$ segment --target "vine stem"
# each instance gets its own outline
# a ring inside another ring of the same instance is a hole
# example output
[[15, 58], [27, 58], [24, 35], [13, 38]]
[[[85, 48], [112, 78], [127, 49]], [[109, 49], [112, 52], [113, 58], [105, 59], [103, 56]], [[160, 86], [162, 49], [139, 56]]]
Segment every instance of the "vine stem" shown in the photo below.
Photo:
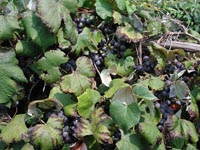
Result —
[[200, 44], [190, 43], [186, 42], [172, 41], [165, 41], [167, 42], [157, 43], [164, 47], [175, 49], [174, 48], [180, 49], [184, 49], [185, 51], [194, 52], [200, 52]]

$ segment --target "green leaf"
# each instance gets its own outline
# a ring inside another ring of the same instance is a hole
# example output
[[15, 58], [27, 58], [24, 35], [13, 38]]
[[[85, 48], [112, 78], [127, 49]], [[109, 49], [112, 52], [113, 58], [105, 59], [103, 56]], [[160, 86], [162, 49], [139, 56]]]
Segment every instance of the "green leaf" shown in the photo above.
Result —
[[69, 48], [71, 44], [70, 41], [64, 38], [64, 33], [62, 28], [60, 28], [57, 33], [58, 43], [60, 48], [65, 49]]
[[121, 24], [122, 22], [122, 16], [119, 12], [115, 11], [114, 11], [113, 15], [114, 23], [117, 24]]
[[167, 50], [163, 47], [162, 47], [159, 45], [155, 43], [152, 43], [152, 45], [148, 46], [149, 51], [150, 49], [151, 55], [153, 55], [155, 57], [158, 63], [155, 68], [158, 70], [159, 73], [163, 68], [164, 70], [165, 64], [166, 66], [167, 54]]
[[155, 77], [151, 76], [151, 78], [149, 80], [149, 85], [152, 90], [157, 90], [155, 91], [160, 90], [162, 90], [163, 89], [165, 84], [163, 80], [162, 82], [162, 79], [159, 77]]
[[76, 44], [77, 40], [78, 34], [75, 23], [73, 21], [71, 17], [69, 12], [66, 10], [64, 10], [63, 13], [63, 17], [64, 25], [63, 29], [64, 33], [64, 38], [68, 40], [73, 44]]
[[46, 99], [40, 100], [36, 100], [29, 103], [28, 108], [27, 114], [32, 117], [36, 117], [36, 118], [40, 116], [41, 114], [40, 115], [41, 111], [39, 110], [49, 109], [53, 109], [57, 111], [61, 110], [62, 106], [62, 104], [58, 101], [56, 99], [48, 98]]
[[24, 120], [24, 116], [26, 115], [23, 114], [19, 114], [21, 115], [16, 115], [12, 120], [11, 122], [7, 124], [7, 126], [2, 129], [0, 136], [3, 141], [8, 145], [14, 142], [18, 142], [22, 140], [28, 140], [28, 138], [27, 133], [28, 129], [25, 124]]
[[190, 118], [194, 119], [195, 118], [199, 118], [199, 111], [198, 106], [194, 97], [190, 94], [191, 98], [191, 102], [190, 103], [187, 107], [187, 111], [190, 116]]
[[61, 88], [61, 90], [65, 93], [72, 93], [76, 95], [77, 96], [81, 95], [86, 89], [91, 87], [91, 83], [89, 79], [90, 78], [84, 77], [86, 76], [79, 74], [81, 73], [73, 72], [72, 74], [68, 75], [66, 75], [62, 77], [63, 79], [60, 84]]
[[112, 99], [112, 102], [116, 101], [127, 104], [128, 105], [135, 101], [136, 103], [136, 101], [132, 93], [132, 88], [130, 87], [124, 87], [119, 89], [118, 89], [116, 93], [114, 95]]
[[76, 71], [81, 74], [88, 77], [94, 77], [95, 75], [95, 69], [91, 60], [92, 59], [87, 58], [89, 57], [83, 56], [81, 57], [79, 57], [76, 61], [77, 68]]
[[111, 83], [112, 79], [110, 75], [111, 71], [110, 69], [105, 69], [101, 71], [100, 75], [101, 81], [105, 86], [109, 87], [110, 83]]
[[140, 32], [135, 31], [133, 27], [129, 25], [125, 25], [127, 26], [119, 26], [117, 29], [116, 33], [118, 37], [123, 38], [124, 38], [135, 43], [136, 42], [137, 42], [143, 38], [142, 34], [138, 33]]
[[27, 36], [27, 38], [31, 40], [36, 44], [41, 47], [43, 51], [47, 48], [55, 44], [56, 42], [56, 35], [51, 33], [47, 27], [43, 23], [40, 18], [33, 13], [29, 12], [26, 12], [22, 20]]
[[111, 137], [110, 136], [110, 132], [107, 127], [106, 124], [107, 119], [108, 121], [108, 117], [104, 112], [102, 108], [100, 108], [95, 110], [94, 110], [91, 115], [91, 120], [87, 120], [83, 118], [81, 118], [81, 123], [78, 127], [77, 132], [78, 130], [78, 136], [82, 138], [82, 137], [90, 135], [93, 135], [94, 137], [97, 141], [98, 142], [102, 144], [104, 142], [108, 142], [106, 143], [112, 144], [113, 142]]
[[73, 48], [73, 51], [77, 52], [75, 53], [77, 54], [81, 53], [80, 52], [85, 50], [86, 49], [93, 51], [97, 49], [97, 46], [98, 44], [104, 36], [103, 35], [100, 31], [96, 30], [98, 31], [91, 32], [89, 28], [85, 27], [82, 32], [78, 35], [77, 43], [76, 44]]
[[126, 1], [126, 9], [130, 17], [136, 10], [137, 10], [135, 5], [133, 4], [135, 3], [130, 3], [130, 1]]
[[116, 0], [117, 7], [122, 11], [125, 11], [126, 9], [126, 1], [128, 0]]
[[184, 97], [185, 99], [185, 95], [186, 97], [189, 92], [189, 89], [187, 85], [184, 81], [176, 80], [178, 81], [173, 82], [175, 83], [171, 85], [170, 88], [170, 93], [169, 97], [175, 97], [175, 96], [182, 100]]
[[108, 98], [112, 97], [117, 90], [123, 87], [127, 87], [130, 85], [125, 83], [124, 84], [124, 79], [122, 78], [120, 79], [116, 79], [112, 80], [110, 84], [110, 89], [109, 87], [108, 91], [106, 91], [104, 96], [107, 98]]
[[16, 54], [22, 56], [35, 56], [39, 54], [40, 50], [40, 49], [36, 44], [31, 41], [23, 41], [19, 40], [16, 45], [15, 50], [16, 50]]
[[126, 103], [117, 101], [113, 101], [110, 106], [110, 114], [113, 120], [118, 124], [120, 128], [124, 130], [124, 132], [127, 132], [130, 128], [134, 126], [139, 122], [140, 118], [140, 110], [137, 104], [138, 103], [132, 102], [131, 104], [127, 105]]
[[[193, 123], [189, 121], [184, 119], [180, 119], [175, 115], [169, 117], [168, 118], [165, 124], [167, 129], [168, 129], [169, 134], [168, 135], [170, 139], [170, 142], [175, 146], [179, 148], [181, 148], [181, 146], [184, 140], [184, 143], [191, 142], [194, 144], [196, 144], [198, 140], [198, 134], [195, 127]], [[176, 139], [176, 141], [173, 140]]]
[[14, 31], [20, 28], [18, 23], [17, 16], [13, 15], [4, 15], [6, 16], [0, 15], [0, 41], [3, 40], [9, 40], [7, 39], [12, 38], [13, 34]]
[[53, 115], [50, 116], [46, 124], [38, 124], [34, 126], [29, 129], [30, 139], [34, 146], [38, 147], [42, 150], [51, 150], [62, 144], [62, 135], [63, 123], [63, 119]]
[[136, 97], [148, 100], [153, 100], [157, 98], [153, 95], [153, 94], [148, 88], [148, 87], [137, 85], [136, 84], [133, 88], [133, 92]]
[[27, 143], [20, 149], [23, 150], [34, 150], [33, 144], [32, 146], [30, 143]]
[[142, 140], [140, 136], [138, 134], [134, 133], [132, 134], [127, 134], [123, 136], [122, 136], [121, 140], [116, 143], [117, 148], [120, 150], [140, 150], [145, 149], [146, 145], [143, 141], [142, 143]]
[[78, 99], [78, 113], [82, 116], [86, 118], [89, 118], [94, 109], [95, 104], [100, 100], [101, 96], [96, 90], [88, 89], [86, 89], [86, 91], [76, 99]]
[[58, 30], [61, 24], [62, 16], [62, 1], [50, 0], [37, 0], [37, 10], [43, 22], [46, 23], [46, 24], [52, 31], [56, 33]]
[[161, 22], [160, 22], [157, 20], [150, 20], [147, 24], [147, 31], [149, 34], [149, 36], [153, 36], [157, 35], [161, 33]]
[[0, 103], [9, 103], [14, 96], [17, 96], [18, 99], [15, 100], [20, 100], [20, 95], [18, 95], [23, 93], [18, 93], [21, 89], [18, 84], [18, 82], [25, 82], [27, 81], [22, 71], [18, 65], [18, 62], [16, 58], [14, 50], [10, 49], [0, 48], [0, 74], [1, 78], [0, 83]]
[[133, 57], [129, 56], [124, 59], [120, 59], [117, 64], [117, 74], [121, 76], [126, 76], [130, 75], [130, 74], [133, 70], [133, 66], [134, 62]]
[[62, 92], [59, 86], [56, 86], [52, 88], [50, 92], [49, 97], [51, 99], [55, 99], [61, 102], [63, 106], [73, 103], [75, 98], [71, 95], [70, 94], [66, 94]]
[[96, 12], [102, 19], [106, 19], [108, 17], [112, 17], [113, 7], [113, 3], [111, 1], [107, 0], [97, 0], [95, 4], [96, 8]]
[[62, 0], [63, 5], [67, 8], [70, 12], [75, 14], [77, 12], [78, 8], [78, 0]]
[[68, 57], [66, 57], [64, 52], [57, 50], [53, 50], [46, 52], [42, 58], [37, 61], [39, 62], [37, 62], [33, 65], [31, 67], [35, 72], [39, 74], [41, 79], [48, 83], [54, 83], [59, 80], [59, 79], [61, 75], [61, 71], [60, 73], [59, 67], [62, 63], [66, 63], [68, 61]]
[[187, 120], [183, 119], [181, 119], [181, 126], [184, 138], [188, 140], [189, 141], [190, 139], [192, 143], [197, 143], [197, 142], [199, 139], [198, 134], [195, 127], [193, 123]]
[[160, 131], [158, 129], [156, 125], [146, 121], [147, 122], [143, 122], [139, 123], [139, 131], [142, 136], [146, 139], [149, 144], [155, 144], [156, 142], [161, 140], [162, 139], [162, 135]]

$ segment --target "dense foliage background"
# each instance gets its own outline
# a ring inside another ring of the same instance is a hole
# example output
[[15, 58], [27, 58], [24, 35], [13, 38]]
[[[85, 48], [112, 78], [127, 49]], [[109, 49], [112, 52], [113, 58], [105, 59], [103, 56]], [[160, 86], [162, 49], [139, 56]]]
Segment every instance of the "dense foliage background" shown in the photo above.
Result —
[[0, 150], [63, 150], [67, 149], [74, 150], [110, 150], [114, 149], [123, 150], [169, 149], [192, 150], [200, 149], [200, 121], [199, 117], [200, 99], [200, 16], [200, 0], [194, 0], [133, 0], [0, 0]]

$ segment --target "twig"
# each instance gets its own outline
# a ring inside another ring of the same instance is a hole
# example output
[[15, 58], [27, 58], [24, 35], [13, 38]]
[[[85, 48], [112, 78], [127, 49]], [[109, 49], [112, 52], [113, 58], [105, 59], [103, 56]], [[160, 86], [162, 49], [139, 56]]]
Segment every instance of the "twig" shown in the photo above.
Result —
[[174, 49], [174, 48], [183, 49], [186, 51], [195, 52], [200, 52], [200, 44], [189, 43], [187, 42], [171, 41], [165, 41], [167, 42], [157, 43], [160, 44], [160, 45], [168, 48], [170, 47]]

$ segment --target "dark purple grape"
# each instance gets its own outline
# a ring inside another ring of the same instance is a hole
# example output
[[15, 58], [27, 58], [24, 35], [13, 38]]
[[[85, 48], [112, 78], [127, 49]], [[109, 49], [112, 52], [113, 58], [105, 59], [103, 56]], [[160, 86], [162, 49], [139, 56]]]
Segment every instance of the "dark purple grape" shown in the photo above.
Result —
[[91, 20], [87, 18], [85, 21], [85, 24], [89, 26], [90, 24], [91, 26]]
[[125, 45], [121, 45], [120, 47], [120, 51], [125, 51], [126, 50], [126, 46]]
[[84, 25], [81, 21], [78, 25], [78, 28], [83, 28], [84, 26]]
[[150, 60], [149, 56], [144, 56], [143, 59], [144, 63], [146, 61], [149, 61]]
[[86, 19], [83, 17], [81, 17], [80, 20], [80, 22], [85, 23]]
[[119, 48], [120, 46], [121, 45], [117, 42], [115, 42], [114, 45], [115, 48]]

